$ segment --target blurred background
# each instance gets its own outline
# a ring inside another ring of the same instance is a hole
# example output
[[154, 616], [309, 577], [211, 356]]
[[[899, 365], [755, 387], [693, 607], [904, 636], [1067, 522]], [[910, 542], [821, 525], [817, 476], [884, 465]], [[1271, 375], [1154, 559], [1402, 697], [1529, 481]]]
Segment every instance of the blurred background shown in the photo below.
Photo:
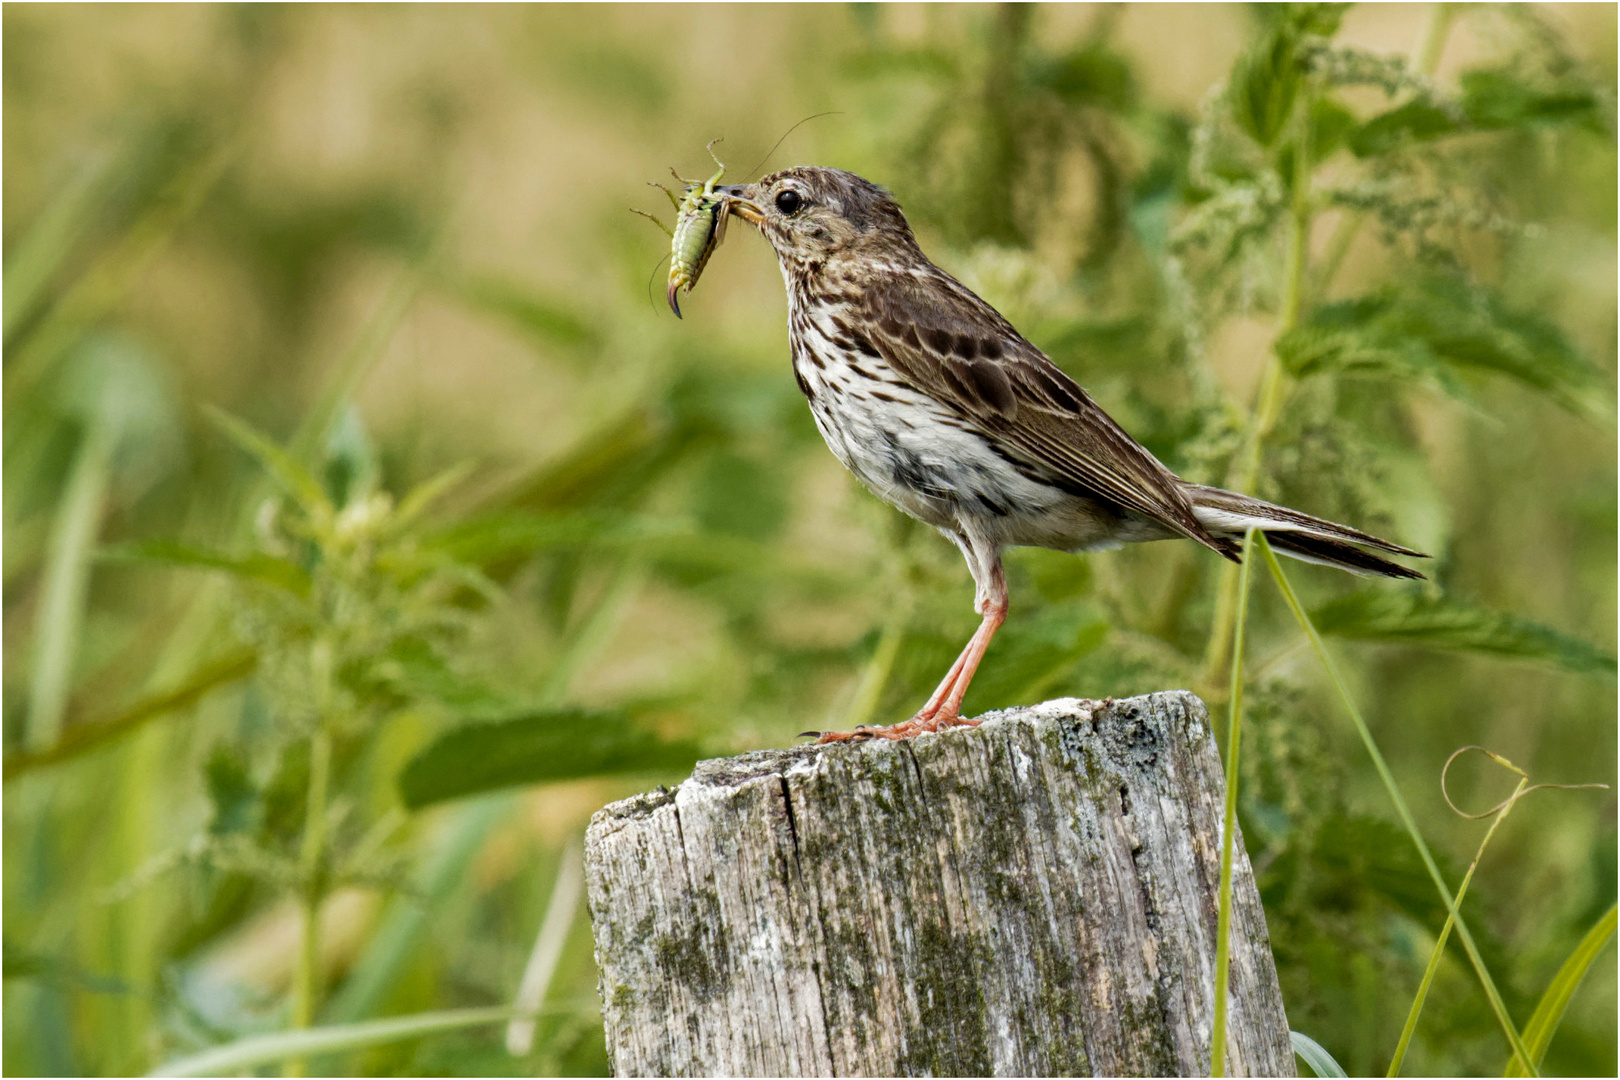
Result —
[[[891, 7], [7, 5], [4, 18], [4, 961], [4, 1069], [12, 1075], [128, 1074], [249, 1036], [303, 1026], [513, 1002], [525, 969], [559, 950], [527, 1048], [487, 1022], [308, 1060], [304, 1068], [383, 1074], [605, 1074], [588, 917], [573, 885], [577, 838], [603, 803], [684, 776], [693, 759], [791, 743], [798, 732], [910, 716], [976, 625], [970, 579], [953, 548], [863, 492], [822, 446], [788, 368], [784, 289], [766, 244], [737, 223], [675, 321], [661, 301], [667, 239], [627, 207], [672, 216], [650, 181], [710, 174], [709, 139], [736, 181], [797, 162], [842, 166], [892, 187], [932, 257], [995, 304], [1171, 467], [1200, 482], [1252, 481], [1258, 493], [1433, 553], [1414, 589], [1290, 564], [1451, 882], [1459, 882], [1487, 827], [1448, 810], [1438, 780], [1447, 754], [1480, 743], [1549, 783], [1615, 782], [1615, 9], [1608, 5], [1126, 5]], [[1251, 603], [1241, 822], [1265, 901], [1291, 1026], [1324, 1044], [1353, 1075], [1384, 1070], [1445, 915], [1351, 727], [1268, 579], [1257, 573]], [[1100, 697], [1192, 686], [1218, 710], [1226, 697], [1220, 560], [1190, 544], [1098, 554], [1013, 553], [1011, 617], [967, 698], [970, 712], [1069, 694]], [[1561, 963], [1616, 898], [1615, 794], [1589, 790], [1531, 794], [1492, 838], [1464, 905], [1511, 1014], [1523, 1025]], [[1411, 1074], [1499, 1073], [1508, 1049], [1461, 952], [1444, 957], [1404, 1068]], [[1614, 1075], [1616, 984], [1612, 945], [1578, 991], [1545, 1059], [1551, 1074]], [[1484, 810], [1512, 791], [1513, 776], [1471, 757], [1450, 774], [1459, 806]], [[1266, 378], [1284, 391], [1267, 423], [1250, 411]]]

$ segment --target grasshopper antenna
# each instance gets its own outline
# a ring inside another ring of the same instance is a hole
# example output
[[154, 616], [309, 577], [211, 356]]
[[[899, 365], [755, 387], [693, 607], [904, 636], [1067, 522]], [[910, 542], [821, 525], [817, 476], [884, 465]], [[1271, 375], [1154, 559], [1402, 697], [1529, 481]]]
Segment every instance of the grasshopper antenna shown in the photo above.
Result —
[[[799, 127], [811, 120], [832, 115], [842, 115], [842, 110], [834, 110], [811, 115], [800, 120], [786, 131], [761, 160], [749, 173], [749, 179], [759, 172], [760, 168], [767, 162], [789, 135]], [[744, 183], [750, 182], [746, 178]]]

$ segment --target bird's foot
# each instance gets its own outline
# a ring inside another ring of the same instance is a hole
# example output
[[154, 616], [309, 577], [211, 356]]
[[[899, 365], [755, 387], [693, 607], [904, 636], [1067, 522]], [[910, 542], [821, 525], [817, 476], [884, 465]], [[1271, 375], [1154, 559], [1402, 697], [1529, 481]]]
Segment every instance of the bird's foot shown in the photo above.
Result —
[[902, 723], [881, 727], [859, 726], [851, 732], [821, 732], [816, 740], [818, 744], [848, 741], [862, 741], [878, 738], [898, 741], [926, 733], [934, 733], [951, 727], [966, 726], [977, 726], [981, 721], [962, 717], [954, 712], [947, 714], [943, 709], [931, 715], [920, 714]]

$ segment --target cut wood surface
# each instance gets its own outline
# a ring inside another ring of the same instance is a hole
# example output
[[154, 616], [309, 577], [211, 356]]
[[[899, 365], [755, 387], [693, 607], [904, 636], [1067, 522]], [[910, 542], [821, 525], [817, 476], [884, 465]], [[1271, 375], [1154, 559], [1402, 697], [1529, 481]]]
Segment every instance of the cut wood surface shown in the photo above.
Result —
[[[617, 1075], [633, 1075], [1190, 1075], [1207, 1073], [1211, 1041], [1223, 779], [1206, 709], [1188, 692], [1169, 692], [1118, 701], [1063, 700], [986, 715], [981, 725], [907, 740], [803, 746], [699, 763], [689, 781], [609, 805], [594, 817], [587, 835], [587, 881], [609, 1054]], [[1228, 1075], [1295, 1075], [1294, 1058], [1258, 894], [1239, 836], [1235, 862]]]

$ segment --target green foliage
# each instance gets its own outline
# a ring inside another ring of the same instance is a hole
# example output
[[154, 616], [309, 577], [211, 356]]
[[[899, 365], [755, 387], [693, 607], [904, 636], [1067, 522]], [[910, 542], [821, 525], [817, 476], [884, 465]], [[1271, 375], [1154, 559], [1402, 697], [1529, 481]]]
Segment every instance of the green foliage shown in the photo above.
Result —
[[[1548, 1046], [1574, 994], [1598, 957], [1616, 936], [1616, 908], [1612, 905], [1579, 943], [1549, 985], [1525, 1029], [1525, 1041], [1530, 1052], [1532, 1065], [1539, 1070]], [[1521, 1076], [1526, 1074], [1515, 1057], [1507, 1062], [1503, 1070], [1503, 1076]]]
[[[647, 297], [662, 242], [625, 219], [651, 180], [722, 134], [746, 165], [804, 115], [841, 110], [793, 133], [767, 166], [832, 162], [892, 186], [937, 262], [992, 301], [1170, 467], [1200, 482], [1237, 485], [1431, 551], [1433, 585], [1413, 592], [1308, 568], [1294, 576], [1325, 634], [1410, 648], [1347, 648], [1343, 669], [1452, 888], [1478, 834], [1447, 829], [1434, 778], [1456, 745], [1506, 741], [1550, 779], [1609, 780], [1614, 741], [1613, 151], [1608, 9], [1274, 5], [1239, 8], [780, 8], [703, 17], [652, 8], [629, 22], [548, 6], [405, 18], [381, 9], [132, 8], [106, 13], [26, 5], [6, 8], [5, 494], [5, 1062], [15, 1073], [131, 1075], [161, 1065], [249, 1070], [303, 1056], [314, 1072], [397, 1075], [606, 1073], [588, 928], [572, 926], [530, 1056], [507, 1056], [492, 1022], [430, 1034], [438, 1020], [495, 1015], [512, 1001], [567, 840], [603, 802], [681, 773], [693, 758], [786, 743], [800, 730], [904, 718], [924, 699], [974, 626], [967, 576], [954, 549], [865, 494], [826, 453], [786, 367], [775, 269], [741, 224], [708, 270], [701, 306], [679, 325]], [[1239, 815], [1262, 894], [1289, 1017], [1355, 1075], [1382, 1072], [1448, 911], [1271, 590], [1257, 586], [1249, 617]], [[1013, 610], [969, 696], [974, 710], [1067, 694], [1106, 696], [1188, 685], [1221, 710], [1226, 670], [1206, 656], [1223, 613], [1220, 566], [1188, 544], [1094, 554], [1009, 553]], [[1593, 963], [1582, 986], [1555, 974], [1613, 899], [1613, 803], [1551, 800], [1504, 824], [1463, 905], [1474, 944], [1511, 1017], [1531, 1017], [1523, 1038], [1551, 1073], [1614, 1073], [1613, 970]], [[1439, 1075], [1499, 1072], [1507, 1043], [1464, 949], [1442, 953], [1404, 1070]], [[281, 937], [314, 903], [327, 911], [309, 978]], [[1276, 372], [1272, 418], [1249, 395], [1255, 365]], [[326, 61], [350, 39], [367, 45], [335, 82]], [[759, 45], [747, 64], [709, 62], [742, 37]], [[285, 1030], [313, 988], [306, 1032]]]
[[1454, 598], [1431, 597], [1419, 591], [1402, 591], [1385, 588], [1350, 592], [1316, 609], [1311, 616], [1322, 633], [1354, 639], [1489, 654], [1552, 664], [1577, 673], [1614, 678], [1616, 660], [1587, 643], [1526, 619], [1488, 611]]
[[1317, 1077], [1327, 1078], [1331, 1077], [1342, 1078], [1347, 1075], [1334, 1058], [1319, 1044], [1307, 1036], [1297, 1031], [1290, 1031], [1290, 1038], [1295, 1054], [1303, 1059]]
[[1511, 310], [1488, 291], [1452, 278], [1429, 278], [1406, 288], [1324, 306], [1276, 342], [1276, 355], [1295, 376], [1326, 374], [1370, 376], [1398, 382], [1427, 382], [1462, 400], [1472, 400], [1465, 376], [1487, 374], [1503, 376], [1574, 411], [1596, 414], [1606, 407], [1599, 402], [1609, 396], [1602, 373], [1573, 348], [1556, 326], [1531, 313]]
[[697, 748], [688, 741], [662, 741], [621, 714], [567, 710], [478, 723], [450, 730], [411, 759], [398, 775], [403, 805], [412, 810], [438, 802], [508, 787], [592, 775], [622, 773], [681, 773], [698, 758]]

